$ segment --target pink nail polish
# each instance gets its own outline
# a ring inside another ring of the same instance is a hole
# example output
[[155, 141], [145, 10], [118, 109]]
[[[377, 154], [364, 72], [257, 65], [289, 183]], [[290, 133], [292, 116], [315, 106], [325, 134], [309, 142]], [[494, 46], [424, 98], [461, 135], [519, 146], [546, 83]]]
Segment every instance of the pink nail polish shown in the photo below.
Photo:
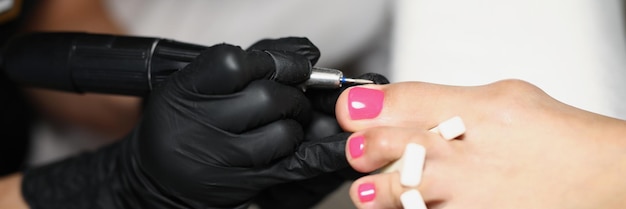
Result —
[[361, 156], [362, 156], [363, 152], [364, 144], [364, 137], [362, 136], [358, 136], [351, 138], [349, 141], [349, 152], [352, 159], [357, 158]]
[[364, 183], [358, 186], [358, 194], [360, 202], [362, 202], [363, 203], [372, 201], [375, 197], [376, 196], [375, 185], [372, 183]]
[[384, 93], [380, 90], [364, 88], [360, 87], [356, 87], [351, 89], [348, 96], [349, 108], [349, 113], [352, 120], [369, 119], [374, 118], [378, 116], [382, 109], [384, 97]]

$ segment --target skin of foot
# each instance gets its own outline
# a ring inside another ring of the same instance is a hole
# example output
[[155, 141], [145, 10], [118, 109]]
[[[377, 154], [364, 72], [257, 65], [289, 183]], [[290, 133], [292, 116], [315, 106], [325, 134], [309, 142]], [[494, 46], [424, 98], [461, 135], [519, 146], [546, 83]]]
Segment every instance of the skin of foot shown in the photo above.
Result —
[[[400, 195], [410, 189], [418, 189], [429, 208], [469, 209], [490, 208], [567, 208], [576, 209], [599, 208], [623, 208], [626, 204], [626, 121], [588, 112], [560, 102], [530, 83], [519, 80], [503, 80], [488, 85], [468, 87], [450, 86], [416, 82], [408, 82], [385, 85], [369, 85], [353, 87], [343, 92], [337, 103], [336, 116], [343, 129], [354, 132], [346, 144], [346, 156], [351, 166], [358, 171], [370, 174], [355, 181], [350, 190], [351, 198], [357, 208], [401, 208]], [[426, 147], [426, 158], [421, 183], [417, 188], [402, 187], [399, 172], [380, 173], [376, 171], [399, 159], [407, 143], [415, 143]], [[439, 123], [455, 116], [461, 116], [467, 129], [462, 136], [450, 141], [444, 140], [440, 135], [428, 131]]]

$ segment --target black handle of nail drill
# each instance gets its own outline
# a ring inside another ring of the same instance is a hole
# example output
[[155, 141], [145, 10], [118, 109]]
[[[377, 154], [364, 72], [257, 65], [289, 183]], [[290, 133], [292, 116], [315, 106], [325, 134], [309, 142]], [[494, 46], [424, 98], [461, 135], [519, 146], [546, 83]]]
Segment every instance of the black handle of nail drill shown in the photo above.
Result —
[[143, 96], [150, 92], [153, 86], [163, 80], [172, 73], [181, 69], [194, 59], [206, 46], [197, 45], [158, 38], [122, 36], [81, 33], [32, 33], [15, 37], [4, 46], [2, 68], [10, 78], [19, 84], [80, 93], [89, 92]]

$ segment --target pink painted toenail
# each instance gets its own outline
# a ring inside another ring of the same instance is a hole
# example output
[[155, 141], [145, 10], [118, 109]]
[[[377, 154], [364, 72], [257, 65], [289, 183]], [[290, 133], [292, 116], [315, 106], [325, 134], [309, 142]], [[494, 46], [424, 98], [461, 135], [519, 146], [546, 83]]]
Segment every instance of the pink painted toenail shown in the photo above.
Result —
[[349, 151], [351, 158], [353, 158], [354, 159], [359, 157], [362, 156], [363, 152], [364, 144], [364, 137], [362, 136], [358, 136], [351, 138], [349, 141]]
[[358, 186], [358, 192], [359, 200], [363, 203], [372, 201], [375, 197], [376, 196], [375, 185], [372, 183], [364, 183]]
[[351, 89], [348, 96], [349, 108], [349, 113], [352, 120], [369, 119], [377, 117], [380, 113], [382, 109], [384, 98], [384, 92], [379, 90], [359, 87], [356, 87]]

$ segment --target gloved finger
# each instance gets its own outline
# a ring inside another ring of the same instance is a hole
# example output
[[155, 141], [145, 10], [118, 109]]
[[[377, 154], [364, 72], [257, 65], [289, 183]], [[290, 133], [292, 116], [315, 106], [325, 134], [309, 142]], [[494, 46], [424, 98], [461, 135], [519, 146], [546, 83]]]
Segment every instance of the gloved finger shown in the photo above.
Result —
[[[350, 87], [354, 86], [359, 84], [348, 84], [343, 86], [339, 89], [313, 89], [307, 90], [306, 94], [307, 98], [311, 101], [312, 106], [314, 110], [318, 110], [327, 114], [335, 115], [335, 106], [338, 98], [344, 90]], [[379, 74], [373, 73], [366, 73], [355, 78], [362, 79], [370, 80], [377, 84], [387, 84], [389, 83], [388, 79], [384, 76]]]
[[339, 133], [343, 131], [339, 125], [333, 114], [333, 116], [323, 113], [316, 111], [312, 111], [310, 123], [305, 128], [305, 140], [315, 140], [327, 137]]
[[281, 119], [294, 119], [302, 124], [307, 124], [310, 118], [311, 108], [307, 99], [301, 91], [296, 88], [291, 87], [267, 80], [252, 81], [244, 90], [237, 93], [226, 96], [206, 96], [200, 104], [206, 107], [193, 110], [198, 114], [199, 119], [231, 133], [239, 133], [259, 127]]
[[264, 179], [268, 186], [286, 182], [307, 179], [317, 176], [324, 173], [328, 173], [344, 169], [349, 167], [345, 154], [345, 143], [350, 133], [341, 133], [318, 140], [306, 141], [299, 145], [295, 153], [286, 157], [266, 168], [261, 169], [251, 174]]
[[301, 56], [305, 57], [310, 61], [311, 65], [315, 65], [319, 59], [321, 54], [319, 49], [307, 38], [301, 37], [285, 37], [287, 38], [273, 39], [265, 39], [257, 42], [250, 46], [247, 50], [274, 51], [284, 51], [293, 52]]
[[214, 156], [219, 153], [224, 165], [236, 167], [257, 167], [266, 166], [277, 159], [285, 157], [294, 152], [296, 148], [303, 140], [303, 131], [301, 125], [293, 120], [287, 119], [285, 120], [279, 120], [274, 122], [242, 134], [237, 137], [236, 141], [230, 141], [228, 146], [223, 146], [224, 152], [213, 153]]
[[[310, 141], [322, 139], [343, 132], [337, 121], [334, 116], [317, 111], [313, 111], [310, 124], [305, 128], [305, 141]], [[332, 173], [339, 178], [346, 180], [354, 180], [361, 177], [366, 174], [357, 171], [350, 167], [342, 169]]]
[[[226, 44], [220, 44], [208, 48], [199, 55], [191, 63], [171, 77], [173, 82], [166, 82], [166, 83], [177, 87], [182, 95], [204, 94], [205, 95], [221, 95], [236, 92], [242, 89], [251, 81], [261, 79], [273, 79], [279, 82], [287, 80], [306, 80], [310, 74], [310, 62], [305, 58], [296, 54], [274, 53], [278, 55], [270, 55], [269, 53], [260, 51], [243, 51], [240, 47]], [[281, 66], [276, 66], [278, 62]], [[285, 73], [290, 73], [287, 75], [282, 75]]]
[[[266, 166], [277, 159], [290, 155], [294, 152], [298, 144], [302, 143], [303, 139], [303, 129], [299, 123], [290, 119], [279, 120], [241, 134], [235, 134], [214, 130], [211, 136], [220, 136], [220, 141], [213, 137], [182, 138], [177, 141], [155, 142], [147, 146], [172, 147], [180, 147], [175, 150], [185, 150], [179, 155], [191, 160], [194, 163], [199, 163], [205, 166], [216, 167], [250, 168], [255, 167]], [[192, 131], [201, 128], [211, 128], [200, 125], [192, 125], [191, 133], [196, 134], [207, 133], [203, 132]], [[169, 159], [161, 159], [159, 155], [155, 155], [160, 161]], [[152, 161], [146, 164], [152, 164]]]

